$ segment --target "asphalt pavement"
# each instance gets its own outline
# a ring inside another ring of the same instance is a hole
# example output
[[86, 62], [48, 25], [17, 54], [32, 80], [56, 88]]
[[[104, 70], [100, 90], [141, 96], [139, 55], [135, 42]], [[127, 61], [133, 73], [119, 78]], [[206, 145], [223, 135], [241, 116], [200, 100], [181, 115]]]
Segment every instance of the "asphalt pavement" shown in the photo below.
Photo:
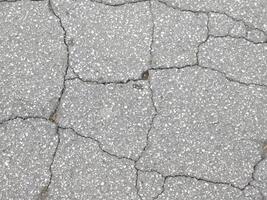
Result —
[[0, 0], [0, 200], [267, 200], [267, 0]]

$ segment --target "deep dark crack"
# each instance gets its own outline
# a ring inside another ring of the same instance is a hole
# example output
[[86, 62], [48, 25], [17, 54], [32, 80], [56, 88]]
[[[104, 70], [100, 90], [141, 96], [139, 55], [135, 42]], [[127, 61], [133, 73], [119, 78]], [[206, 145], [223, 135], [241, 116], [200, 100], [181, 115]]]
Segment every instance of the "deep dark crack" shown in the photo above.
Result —
[[139, 3], [143, 2], [147, 2], [150, 0], [143, 0], [127, 1], [119, 3], [114, 3], [108, 2], [101, 0], [90, 0], [91, 2], [96, 3], [102, 4], [107, 6], [116, 7], [122, 6], [126, 5]]

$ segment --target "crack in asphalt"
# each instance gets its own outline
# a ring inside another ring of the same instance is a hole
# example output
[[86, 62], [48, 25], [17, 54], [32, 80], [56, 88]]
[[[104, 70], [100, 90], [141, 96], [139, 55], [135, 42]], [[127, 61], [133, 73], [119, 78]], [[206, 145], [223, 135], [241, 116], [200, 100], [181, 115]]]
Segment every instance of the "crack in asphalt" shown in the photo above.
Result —
[[224, 15], [236, 22], [241, 22], [245, 25], [246, 29], [255, 30], [262, 32], [266, 37], [267, 35], [267, 33], [259, 28], [253, 26], [242, 19], [237, 18], [232, 16], [229, 14], [225, 12], [209, 10], [203, 11], [205, 10], [197, 10], [181, 8], [182, 7], [172, 5], [172, 4], [162, 0], [154, 0], [170, 8], [181, 11], [182, 12], [188, 12], [196, 14], [209, 14], [211, 13]]
[[59, 128], [60, 128], [57, 124], [56, 128], [56, 132], [55, 130], [57, 137], [57, 143], [54, 151], [52, 155], [52, 160], [49, 166], [49, 171], [50, 175], [48, 183], [42, 190], [39, 194], [39, 197], [37, 197], [41, 200], [46, 200], [48, 198], [48, 194], [53, 177], [53, 172], [52, 168], [55, 160], [56, 154], [57, 154], [60, 143], [60, 137]]
[[30, 116], [18, 116], [10, 117], [6, 119], [4, 119], [0, 121], [0, 125], [2, 125], [9, 122], [10, 121], [12, 121], [18, 119], [24, 120], [33, 119], [39, 119], [48, 120], [48, 119], [42, 116], [32, 116], [28, 115]]
[[162, 173], [155, 170], [149, 171], [143, 170], [146, 172], [156, 172], [159, 174], [161, 174], [164, 179], [163, 183], [161, 187], [161, 191], [152, 199], [154, 200], [158, 199], [165, 191], [165, 187], [167, 179], [174, 178], [188, 178], [203, 182], [213, 184], [220, 185], [224, 185], [229, 186], [236, 189], [240, 191], [244, 194], [245, 189], [250, 186], [254, 188], [258, 191], [261, 196], [262, 200], [266, 199], [265, 198], [263, 194], [259, 188], [253, 185], [252, 184], [253, 181], [256, 181], [255, 177], [254, 177], [257, 170], [258, 166], [261, 162], [265, 160], [265, 158], [264, 157], [257, 161], [253, 167], [252, 177], [250, 181], [243, 187], [240, 187], [234, 184], [229, 182], [217, 181], [212, 180], [204, 178], [194, 176], [186, 174], [164, 175]]
[[229, 34], [221, 36], [217, 36], [212, 34], [210, 34], [210, 37], [217, 38], [229, 38], [238, 39], [242, 39], [252, 43], [256, 45], [259, 44], [267, 44], [267, 40], [262, 42], [256, 42], [243, 36], [234, 36]]
[[101, 0], [90, 0], [91, 2], [96, 3], [102, 4], [106, 6], [117, 7], [126, 5], [135, 4], [143, 2], [147, 2], [151, 0], [143, 0], [127, 1], [119, 3], [111, 3]]
[[[139, 177], [139, 171], [146, 172], [155, 172], [159, 174], [164, 178], [161, 191], [152, 199], [158, 199], [165, 191], [166, 181], [171, 178], [178, 178], [180, 177], [193, 179], [204, 182], [213, 184], [226, 185], [239, 190], [243, 192], [249, 186], [256, 188], [260, 193], [264, 200], [264, 197], [260, 190], [256, 186], [252, 185], [252, 181], [257, 181], [255, 177], [256, 172], [260, 163], [266, 159], [263, 157], [254, 164], [251, 179], [244, 187], [240, 187], [228, 182], [215, 181], [199, 177], [197, 177], [185, 174], [165, 175], [153, 169], [151, 170], [145, 170], [137, 168], [137, 163], [146, 151], [149, 145], [149, 135], [154, 125], [154, 121], [158, 114], [158, 110], [154, 100], [154, 94], [151, 83], [151, 77], [149, 77], [149, 72], [152, 71], [179, 69], [195, 67], [205, 70], [210, 70], [219, 73], [228, 81], [238, 83], [245, 86], [258, 86], [267, 88], [267, 85], [263, 84], [249, 82], [249, 83], [238, 80], [230, 77], [225, 72], [212, 68], [199, 65], [199, 50], [201, 46], [207, 42], [210, 37], [219, 38], [232, 37], [230, 38], [241, 39], [257, 44], [267, 43], [267, 41], [261, 42], [255, 42], [245, 37], [238, 37], [229, 35], [221, 36], [215, 36], [210, 34], [209, 27], [209, 14], [213, 13], [225, 15], [236, 22], [241, 22], [248, 28], [260, 31], [266, 35], [266, 34], [263, 30], [250, 26], [243, 20], [235, 18], [224, 12], [210, 11], [196, 11], [173, 6], [166, 2], [161, 0], [156, 0], [159, 2], [167, 6], [184, 12], [199, 13], [205, 14], [208, 16], [207, 25], [207, 36], [204, 41], [200, 42], [197, 47], [196, 58], [196, 63], [191, 65], [187, 65], [179, 67], [178, 66], [164, 67], [153, 67], [153, 50], [155, 26], [154, 17], [152, 10], [152, 5], [151, 0], [140, 0], [120, 3], [116, 4], [95, 0], [91, 0], [91, 2], [100, 3], [109, 6], [114, 6], [114, 7], [143, 2], [149, 2], [149, 7], [151, 14], [152, 23], [151, 42], [149, 49], [150, 59], [149, 63], [150, 67], [149, 69], [141, 73], [140, 78], [134, 79], [129, 79], [118, 81], [98, 81], [83, 79], [73, 70], [76, 77], [72, 78], [66, 78], [70, 65], [69, 61], [70, 59], [70, 55], [69, 46], [67, 42], [67, 32], [59, 15], [55, 11], [52, 4], [52, 0], [48, 0], [48, 7], [52, 14], [56, 17], [63, 32], [63, 41], [66, 48], [67, 55], [66, 56], [66, 66], [63, 77], [63, 86], [61, 90], [60, 95], [53, 111], [49, 118], [50, 119], [40, 116], [17, 116], [2, 120], [0, 124], [1, 125], [10, 121], [18, 119], [26, 120], [29, 119], [41, 119], [49, 121], [52, 123], [56, 124], [57, 143], [52, 156], [52, 160], [49, 167], [50, 176], [49, 181], [40, 194], [40, 199], [45, 199], [53, 178], [53, 172], [52, 168], [57, 154], [60, 143], [60, 135], [59, 130], [70, 130], [78, 136], [91, 140], [96, 143], [101, 151], [106, 154], [117, 159], [125, 159], [133, 162], [136, 172], [135, 187], [139, 198], [142, 199], [138, 185]], [[149, 84], [150, 97], [154, 111], [146, 135], [146, 143], [137, 159], [133, 159], [129, 157], [119, 156], [104, 149], [103, 144], [95, 138], [91, 136], [85, 136], [79, 133], [73, 127], [64, 127], [59, 125], [56, 119], [58, 110], [60, 106], [66, 87], [66, 81], [71, 81], [77, 79], [84, 82], [103, 85], [116, 84], [125, 84], [132, 82], [147, 80]], [[21, 0], [8, 1], [10, 0], [0, 1], [1, 2], [17, 2]], [[33, 1], [44, 1], [42, 0], [30, 0]]]
[[63, 41], [66, 48], [66, 66], [63, 77], [63, 86], [58, 99], [57, 103], [53, 112], [51, 113], [50, 118], [52, 120], [56, 119], [57, 112], [59, 108], [61, 101], [63, 95], [66, 89], [66, 79], [70, 64], [69, 60], [70, 55], [69, 46], [67, 40], [67, 33], [66, 29], [63, 24], [62, 20], [58, 14], [55, 11], [52, 4], [52, 0], [48, 0], [48, 7], [52, 14], [56, 17], [63, 32]]

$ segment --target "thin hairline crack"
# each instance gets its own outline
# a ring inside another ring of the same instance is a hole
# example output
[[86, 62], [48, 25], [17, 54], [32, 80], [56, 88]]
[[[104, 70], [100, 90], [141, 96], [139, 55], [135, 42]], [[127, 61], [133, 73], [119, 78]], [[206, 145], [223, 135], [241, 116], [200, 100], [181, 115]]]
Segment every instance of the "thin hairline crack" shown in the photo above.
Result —
[[69, 46], [67, 40], [67, 31], [63, 24], [62, 20], [58, 14], [55, 11], [52, 4], [52, 0], [48, 0], [48, 7], [51, 13], [57, 18], [59, 25], [61, 28], [63, 32], [63, 42], [65, 46], [66, 50], [66, 65], [63, 77], [63, 81], [62, 88], [60, 94], [60, 95], [57, 102], [54, 110], [51, 114], [49, 119], [55, 119], [60, 105], [61, 104], [61, 100], [63, 96], [66, 89], [66, 79], [68, 72], [70, 64], [69, 59], [70, 55]]

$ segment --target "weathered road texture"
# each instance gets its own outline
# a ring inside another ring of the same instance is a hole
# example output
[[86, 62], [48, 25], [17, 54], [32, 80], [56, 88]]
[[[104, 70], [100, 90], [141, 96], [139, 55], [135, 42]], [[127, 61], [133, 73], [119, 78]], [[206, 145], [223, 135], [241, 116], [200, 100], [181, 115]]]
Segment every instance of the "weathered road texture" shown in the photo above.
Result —
[[267, 0], [86, 0], [0, 0], [0, 199], [9, 200], [187, 200], [267, 200]]

